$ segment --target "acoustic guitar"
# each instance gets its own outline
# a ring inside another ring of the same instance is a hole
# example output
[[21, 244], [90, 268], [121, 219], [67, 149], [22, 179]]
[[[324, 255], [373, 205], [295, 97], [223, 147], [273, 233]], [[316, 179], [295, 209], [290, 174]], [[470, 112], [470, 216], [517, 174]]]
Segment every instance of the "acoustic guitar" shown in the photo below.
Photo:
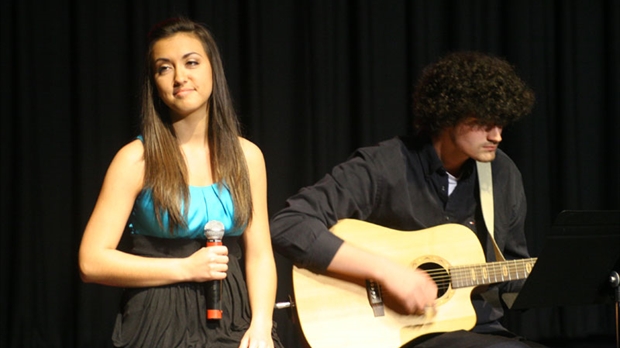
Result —
[[370, 281], [363, 284], [318, 274], [297, 267], [293, 268], [293, 285], [296, 308], [300, 325], [307, 342], [314, 348], [339, 347], [399, 347], [420, 336], [431, 333], [471, 329], [475, 325], [476, 315], [470, 298], [472, 290], [478, 286], [527, 278], [537, 258], [486, 263], [484, 254], [477, 236], [467, 227], [457, 224], [447, 224], [417, 231], [401, 231], [358, 220], [346, 219], [338, 222], [330, 231], [349, 243], [358, 247], [383, 256], [401, 264], [425, 270], [438, 285], [438, 297], [435, 308], [422, 315], [402, 315], [383, 305], [380, 285]]

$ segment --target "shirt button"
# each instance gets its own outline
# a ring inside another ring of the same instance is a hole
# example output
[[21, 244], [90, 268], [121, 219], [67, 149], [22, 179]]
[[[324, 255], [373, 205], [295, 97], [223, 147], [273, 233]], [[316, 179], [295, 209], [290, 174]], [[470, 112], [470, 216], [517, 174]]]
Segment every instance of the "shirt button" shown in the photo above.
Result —
[[446, 221], [449, 221], [451, 219], [449, 218], [451, 217], [447, 216], [445, 217]]

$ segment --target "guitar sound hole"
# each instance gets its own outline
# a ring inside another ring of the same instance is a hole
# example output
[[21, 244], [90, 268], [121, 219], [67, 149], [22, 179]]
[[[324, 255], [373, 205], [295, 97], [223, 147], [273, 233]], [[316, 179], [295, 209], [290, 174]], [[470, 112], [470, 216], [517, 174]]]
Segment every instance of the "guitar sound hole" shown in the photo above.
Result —
[[438, 298], [444, 295], [448, 291], [450, 284], [451, 279], [449, 274], [447, 270], [440, 265], [435, 263], [425, 263], [419, 266], [419, 268], [427, 272], [435, 282], [438, 288], [438, 292], [437, 296]]

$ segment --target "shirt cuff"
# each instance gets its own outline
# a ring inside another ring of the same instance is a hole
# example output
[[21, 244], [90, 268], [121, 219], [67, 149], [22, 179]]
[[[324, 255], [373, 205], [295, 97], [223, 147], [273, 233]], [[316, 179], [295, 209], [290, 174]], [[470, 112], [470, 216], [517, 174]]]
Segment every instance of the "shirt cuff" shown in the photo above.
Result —
[[320, 273], [324, 273], [334, 257], [336, 253], [344, 242], [341, 238], [328, 231], [328, 232], [319, 234], [317, 238], [308, 251], [307, 268], [316, 271]]

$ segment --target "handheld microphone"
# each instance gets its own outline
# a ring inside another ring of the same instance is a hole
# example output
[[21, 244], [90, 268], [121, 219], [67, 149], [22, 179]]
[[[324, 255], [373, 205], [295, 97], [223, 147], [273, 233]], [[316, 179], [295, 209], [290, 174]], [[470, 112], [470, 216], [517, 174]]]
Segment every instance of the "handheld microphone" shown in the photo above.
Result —
[[[206, 287], [207, 319], [222, 319], [222, 307], [221, 303], [222, 291], [221, 280], [212, 280], [207, 282]], [[204, 231], [207, 240], [206, 247], [222, 245], [222, 239], [224, 235], [224, 226], [222, 222], [215, 220], [211, 220], [205, 224]]]

